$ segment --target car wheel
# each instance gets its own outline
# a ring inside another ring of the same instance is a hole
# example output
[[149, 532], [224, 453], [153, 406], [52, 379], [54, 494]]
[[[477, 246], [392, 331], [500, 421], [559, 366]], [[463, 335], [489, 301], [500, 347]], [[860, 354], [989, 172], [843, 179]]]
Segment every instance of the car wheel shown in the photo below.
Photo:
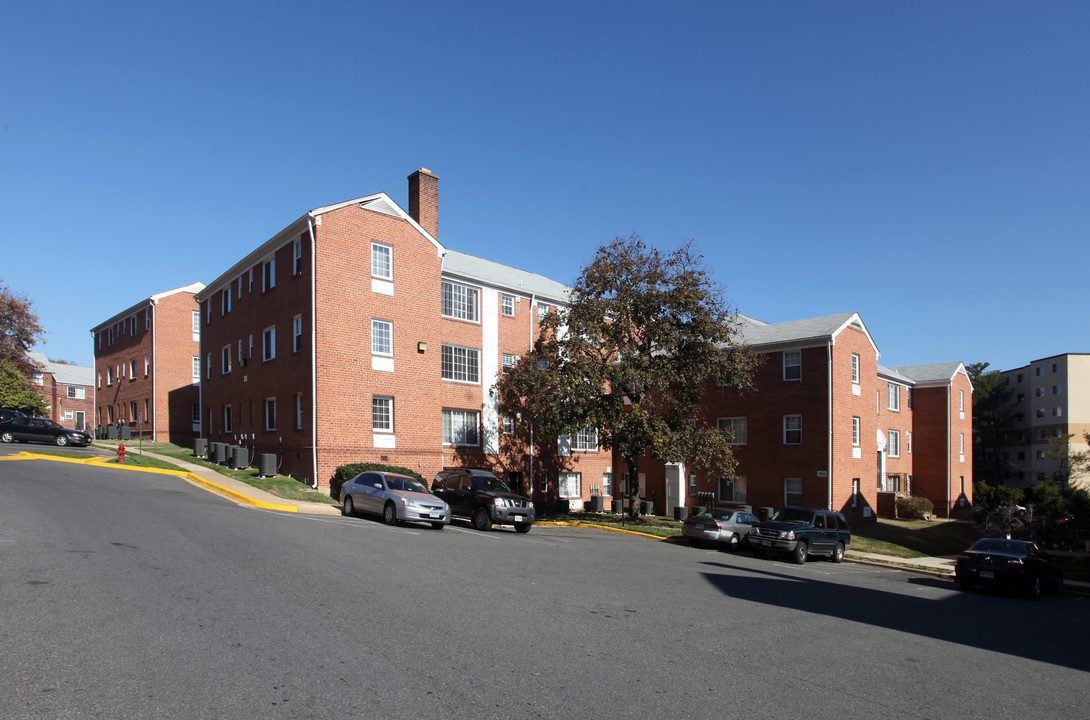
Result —
[[58, 446], [66, 446], [68, 443], [68, 437], [64, 435], [57, 435], [55, 438], [55, 444]]
[[392, 526], [397, 525], [397, 519], [396, 508], [392, 502], [387, 502], [383, 511], [383, 519], [386, 524]]
[[765, 551], [764, 549], [751, 546], [751, 552], [754, 557], [759, 559], [765, 557]]
[[795, 563], [800, 565], [806, 562], [808, 550], [805, 542], [800, 541], [796, 543], [796, 547], [792, 554], [792, 558]]
[[968, 580], [957, 580], [958, 584], [962, 591], [967, 592], [971, 592], [973, 587], [973, 583]]
[[1041, 581], [1039, 576], [1034, 576], [1030, 584], [1027, 589], [1027, 593], [1030, 597], [1035, 599], [1040, 597], [1041, 593]]
[[532, 526], [531, 524], [515, 524], [515, 529], [517, 533], [525, 534], [529, 532]]
[[343, 502], [342, 514], [346, 516], [352, 516], [355, 514], [355, 510], [353, 501], [350, 495], [346, 495]]
[[486, 531], [491, 529], [492, 525], [487, 509], [483, 506], [477, 508], [473, 517], [473, 524], [476, 529], [482, 531]]
[[5, 431], [2, 433], [0, 433], [0, 442], [7, 443], [13, 443], [14, 439], [13, 433], [9, 431]]
[[726, 549], [732, 552], [734, 552], [738, 550], [740, 542], [738, 537], [736, 534], [732, 534], [726, 544]]
[[834, 548], [833, 553], [831, 559], [833, 563], [841, 563], [844, 558], [844, 547], [843, 543], [837, 542]]
[[445, 523], [438, 522], [435, 522], [431, 523], [432, 528], [436, 530], [443, 530], [445, 526]]
[[1062, 595], [1064, 590], [1064, 580], [1062, 576], [1057, 578], [1052, 588], [1052, 592], [1057, 595]]

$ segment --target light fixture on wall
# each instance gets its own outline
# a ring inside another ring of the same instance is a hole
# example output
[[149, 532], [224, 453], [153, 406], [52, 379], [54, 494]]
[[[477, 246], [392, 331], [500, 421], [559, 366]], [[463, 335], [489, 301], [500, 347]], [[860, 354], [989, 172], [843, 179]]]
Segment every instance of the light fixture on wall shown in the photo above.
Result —
[[422, 353], [426, 352], [427, 348], [427, 342], [423, 341], [419, 341], [418, 344], [418, 353]]

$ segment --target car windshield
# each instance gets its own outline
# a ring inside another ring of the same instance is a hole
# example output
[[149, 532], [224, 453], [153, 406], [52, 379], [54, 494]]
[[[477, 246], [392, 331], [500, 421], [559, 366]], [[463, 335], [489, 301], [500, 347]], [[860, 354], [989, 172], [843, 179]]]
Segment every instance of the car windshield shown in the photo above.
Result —
[[795, 508], [783, 508], [776, 513], [772, 519], [775, 521], [788, 522], [803, 524], [811, 524], [815, 515], [812, 511]]
[[983, 539], [976, 542], [970, 549], [975, 551], [986, 552], [995, 552], [1018, 556], [1027, 556], [1028, 544], [1021, 542], [1013, 541], [1002, 539]]
[[496, 492], [511, 492], [511, 490], [503, 481], [496, 477], [491, 475], [473, 475], [474, 488], [478, 490], [484, 490]]
[[732, 515], [733, 511], [716, 509], [704, 512], [702, 516], [713, 518], [717, 520], [729, 520]]
[[393, 491], [408, 492], [427, 493], [428, 491], [422, 486], [410, 478], [402, 476], [386, 476], [386, 482], [389, 489]]

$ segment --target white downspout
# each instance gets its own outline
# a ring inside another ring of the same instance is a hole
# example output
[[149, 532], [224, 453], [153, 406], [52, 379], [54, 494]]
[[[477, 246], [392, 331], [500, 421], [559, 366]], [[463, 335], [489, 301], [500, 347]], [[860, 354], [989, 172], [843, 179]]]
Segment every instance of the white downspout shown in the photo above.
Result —
[[[533, 418], [528, 418], [530, 425], [529, 469], [529, 486], [527, 495], [532, 503], [534, 495], [534, 425]], [[534, 345], [534, 334], [533, 329], [534, 315], [536, 311], [536, 294], [532, 292], [530, 300], [530, 305], [528, 317], [528, 352], [532, 352]]]
[[947, 425], [947, 454], [946, 452], [947, 464], [946, 501], [946, 519], [949, 520], [951, 512], [951, 504], [950, 491], [952, 467], [952, 412], [951, 408], [952, 396], [952, 386], [946, 387]]
[[832, 464], [834, 421], [833, 410], [833, 372], [832, 341], [828, 341], [827, 346], [827, 361], [828, 381], [827, 386], [828, 429], [826, 467], [827, 477], [827, 510], [835, 510], [833, 503], [833, 475]]
[[149, 311], [151, 314], [151, 351], [152, 383], [151, 406], [153, 411], [152, 424], [152, 442], [157, 441], [157, 433], [158, 413], [156, 409], [157, 399], [157, 373], [155, 370], [155, 365], [157, 356], [156, 337], [156, 320], [154, 311], [157, 302], [153, 300], [149, 303]]
[[312, 487], [318, 487], [317, 436], [317, 396], [316, 333], [316, 234], [312, 216], [308, 214], [308, 229], [311, 243], [310, 258], [311, 262], [310, 277], [311, 290], [310, 305], [310, 322], [311, 326], [310, 337], [311, 384], [312, 406], [311, 438], [312, 442], [312, 474], [313, 480]]

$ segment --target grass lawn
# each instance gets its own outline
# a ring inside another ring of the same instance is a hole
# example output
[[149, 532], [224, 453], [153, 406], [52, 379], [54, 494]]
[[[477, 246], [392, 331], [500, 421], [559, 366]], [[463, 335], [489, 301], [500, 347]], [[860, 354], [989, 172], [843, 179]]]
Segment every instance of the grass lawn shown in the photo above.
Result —
[[861, 523], [852, 526], [851, 551], [869, 552], [905, 558], [955, 555], [967, 548], [981, 536], [968, 524], [942, 521], [913, 521], [880, 519], [875, 522]]
[[[271, 493], [286, 500], [334, 505], [339, 504], [324, 492], [315, 490], [304, 484], [289, 477], [278, 475], [268, 478], [258, 478], [256, 469], [235, 470], [211, 463], [204, 459], [194, 457], [193, 450], [169, 443], [154, 442], [143, 442], [142, 447], [144, 451], [198, 465]], [[141, 444], [135, 441], [126, 446], [126, 465], [182, 470], [181, 467], [141, 454]]]

